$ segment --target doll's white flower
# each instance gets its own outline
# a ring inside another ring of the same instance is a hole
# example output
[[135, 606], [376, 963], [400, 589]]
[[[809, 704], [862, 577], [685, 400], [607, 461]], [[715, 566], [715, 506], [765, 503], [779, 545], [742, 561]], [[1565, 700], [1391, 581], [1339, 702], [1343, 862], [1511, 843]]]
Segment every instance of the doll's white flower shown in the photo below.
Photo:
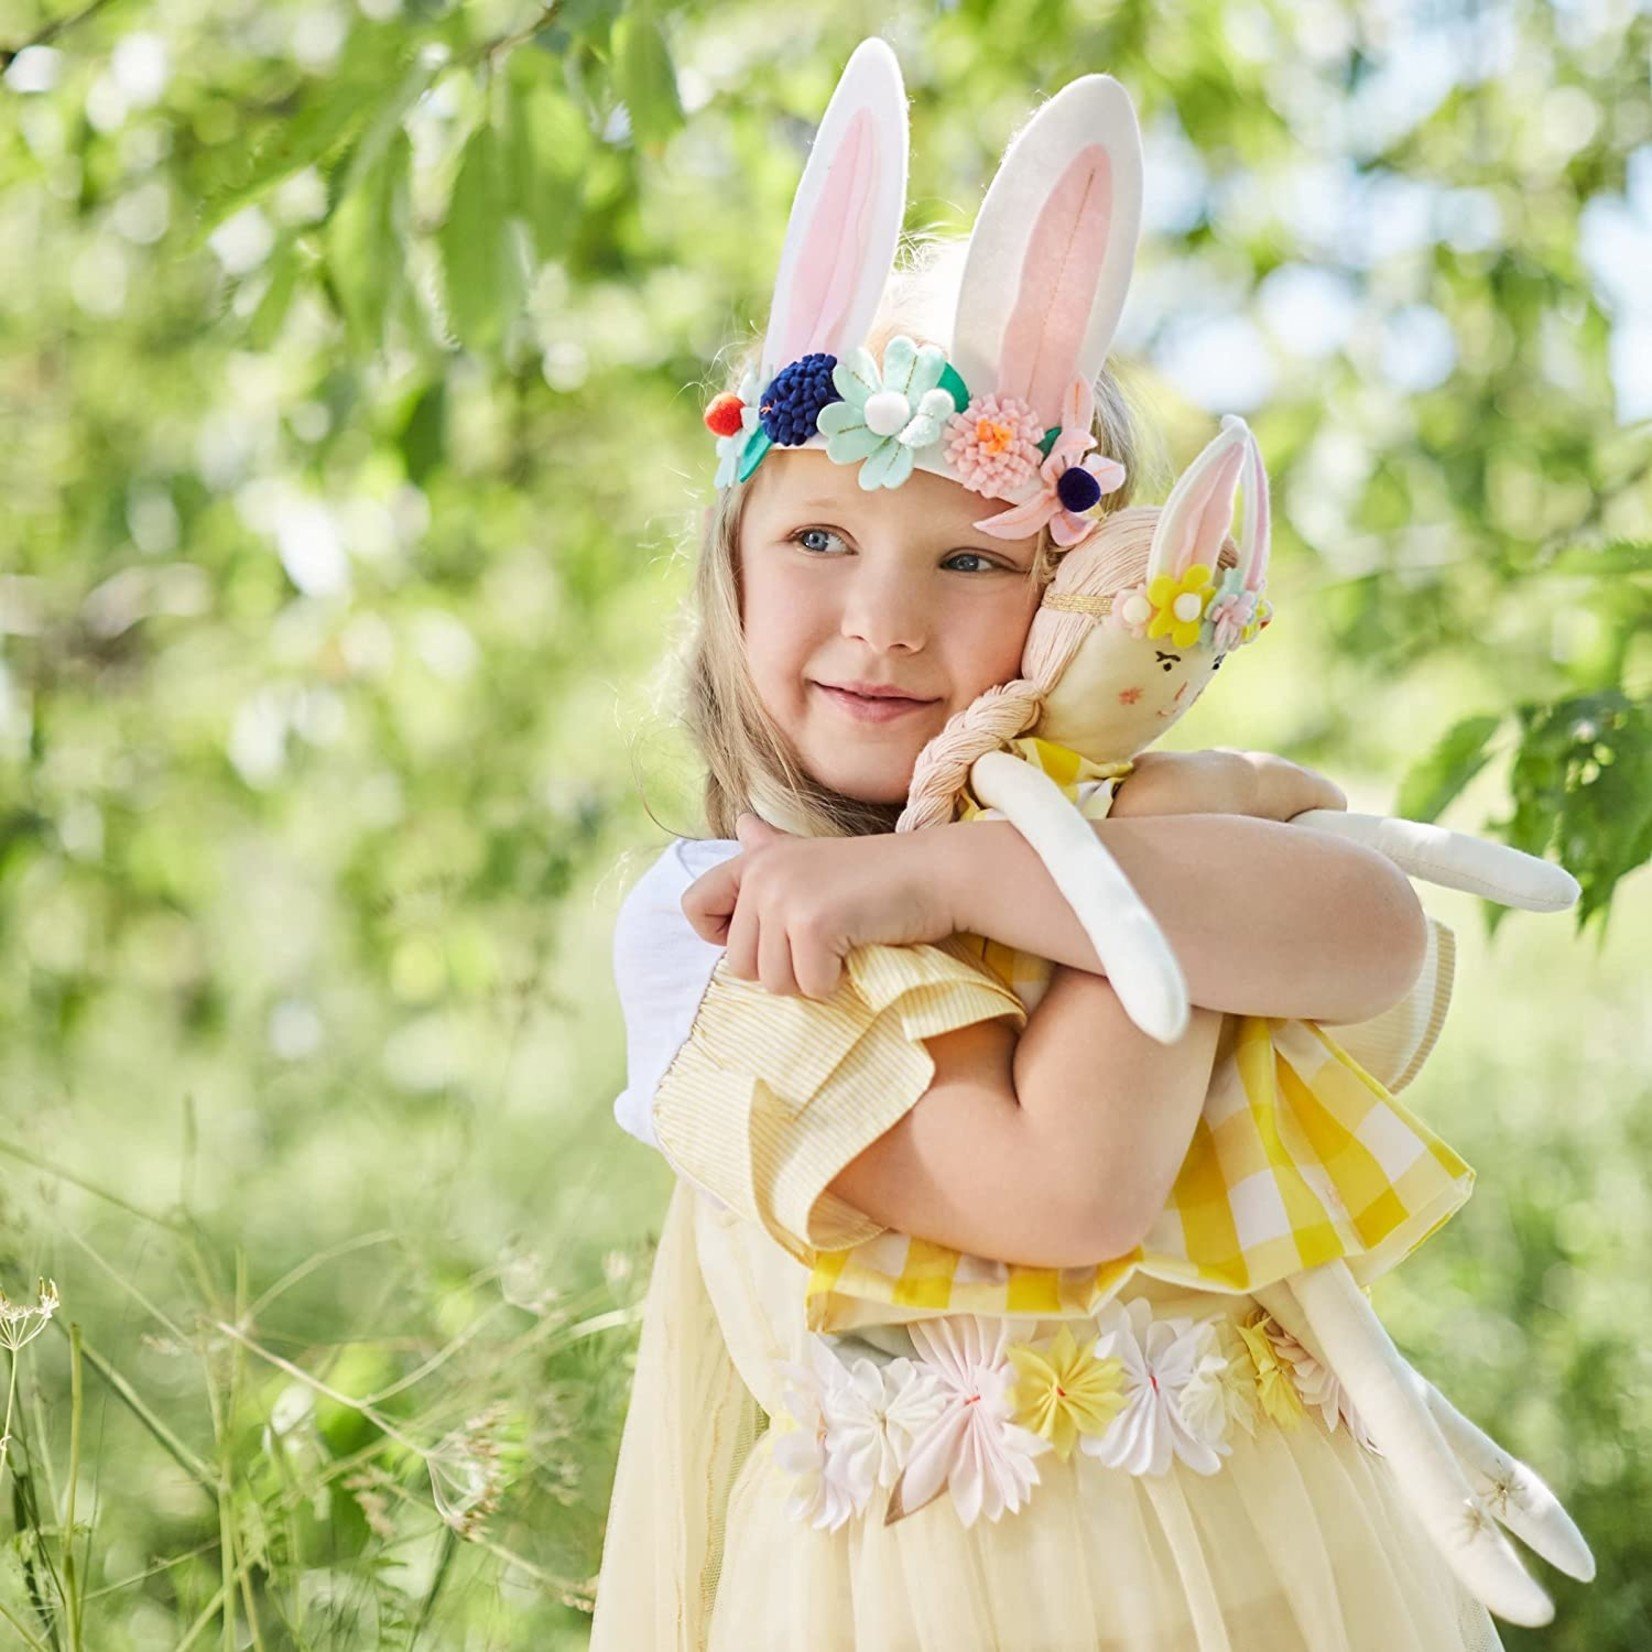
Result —
[[995, 1523], [1005, 1511], [1019, 1510], [1040, 1478], [1032, 1459], [1051, 1449], [1051, 1442], [1013, 1421], [1013, 1368], [1005, 1353], [1009, 1322], [959, 1314], [913, 1322], [909, 1331], [922, 1364], [934, 1375], [942, 1398], [941, 1410], [914, 1439], [902, 1477], [902, 1502], [907, 1509], [918, 1509], [945, 1485], [962, 1524], [971, 1526], [982, 1514]]
[[1126, 1305], [1111, 1302], [1099, 1320], [1102, 1330], [1094, 1348], [1097, 1356], [1119, 1358], [1123, 1371], [1125, 1406], [1104, 1435], [1080, 1440], [1080, 1448], [1103, 1464], [1137, 1474], [1165, 1474], [1176, 1456], [1200, 1473], [1215, 1474], [1229, 1448], [1225, 1439], [1226, 1407], [1213, 1407], [1203, 1385], [1194, 1392], [1196, 1426], [1190, 1423], [1181, 1406], [1184, 1392], [1197, 1373], [1203, 1382], [1215, 1383], [1216, 1366], [1210, 1360], [1223, 1361], [1212, 1324], [1177, 1317], [1154, 1320], [1147, 1300], [1138, 1297]]

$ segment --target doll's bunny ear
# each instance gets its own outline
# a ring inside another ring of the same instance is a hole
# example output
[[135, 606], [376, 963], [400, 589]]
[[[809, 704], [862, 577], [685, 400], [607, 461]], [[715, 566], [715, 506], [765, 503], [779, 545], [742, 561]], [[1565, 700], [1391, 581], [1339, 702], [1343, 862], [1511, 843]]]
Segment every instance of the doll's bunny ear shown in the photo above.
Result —
[[861, 344], [869, 330], [891, 269], [904, 217], [908, 161], [908, 106], [898, 62], [887, 42], [875, 37], [863, 40], [850, 57], [822, 119], [794, 199], [778, 269], [762, 356], [761, 379], [764, 384], [783, 366], [817, 350], [841, 357]]
[[[1245, 428], [1246, 453], [1241, 479], [1244, 498], [1242, 508], [1238, 563], [1246, 590], [1260, 592], [1265, 582], [1271, 547], [1271, 510], [1266, 470], [1253, 432]], [[1228, 415], [1242, 425], [1236, 415]]]
[[[1157, 518], [1150, 548], [1147, 579], [1164, 573], [1178, 579], [1191, 565], [1202, 564], [1214, 571], [1223, 541], [1232, 523], [1235, 496], [1251, 445], [1249, 429], [1235, 414], [1226, 416], [1218, 433], [1179, 477]], [[1266, 523], [1265, 507], [1259, 523], [1251, 522], [1253, 549]]]
[[1110, 75], [1090, 74], [1071, 82], [1039, 108], [1011, 142], [983, 200], [967, 250], [949, 355], [971, 393], [1015, 396], [1029, 404], [1048, 427], [1061, 423], [1063, 397], [1075, 376], [1091, 382], [1099, 375], [1115, 333], [1131, 277], [1140, 226], [1142, 187], [1141, 139], [1134, 111], [1123, 86]]

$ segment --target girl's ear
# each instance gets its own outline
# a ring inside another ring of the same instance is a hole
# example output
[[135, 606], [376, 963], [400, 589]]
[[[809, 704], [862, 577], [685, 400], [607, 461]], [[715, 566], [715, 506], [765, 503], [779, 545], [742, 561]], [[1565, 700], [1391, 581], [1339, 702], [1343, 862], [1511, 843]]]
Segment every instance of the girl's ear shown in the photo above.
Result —
[[760, 367], [760, 383], [766, 384], [780, 368], [814, 351], [841, 356], [860, 345], [869, 331], [893, 262], [904, 217], [909, 146], [907, 103], [898, 62], [887, 43], [876, 37], [863, 40], [850, 57], [822, 119], [794, 199], [778, 269]]
[[1139, 234], [1142, 190], [1141, 142], [1135, 113], [1123, 86], [1111, 76], [1091, 73], [1069, 83], [1038, 109], [1010, 143], [977, 216], [966, 256], [949, 355], [972, 395], [994, 393], [1026, 401], [1048, 427], [1062, 423], [1063, 399], [1075, 377], [1090, 385], [1102, 370], [1127, 294]]
[[[1179, 477], [1155, 522], [1146, 576], [1149, 581], [1163, 573], [1178, 579], [1192, 564], [1203, 564], [1214, 573], [1222, 544], [1232, 521], [1236, 490], [1255, 446], [1247, 426], [1237, 415], [1226, 415], [1220, 431]], [[1248, 489], [1245, 531], [1250, 537], [1253, 558], [1259, 544], [1265, 568], [1267, 511], [1264, 497], [1257, 515], [1259, 487]], [[1255, 475], [1261, 475], [1259, 455], [1255, 462]]]

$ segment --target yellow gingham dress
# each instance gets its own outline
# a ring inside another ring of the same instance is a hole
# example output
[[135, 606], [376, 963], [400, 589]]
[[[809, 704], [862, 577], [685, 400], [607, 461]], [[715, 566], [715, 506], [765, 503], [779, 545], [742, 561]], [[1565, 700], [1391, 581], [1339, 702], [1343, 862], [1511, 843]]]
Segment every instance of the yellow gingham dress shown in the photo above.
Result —
[[[895, 1353], [906, 1321], [967, 1308], [1012, 1318], [1030, 1339], [1112, 1295], [1160, 1314], [1245, 1319], [1256, 1307], [1240, 1282], [1339, 1251], [1367, 1275], [1403, 1254], [1466, 1197], [1471, 1175], [1321, 1028], [1289, 1021], [1227, 1017], [1210, 1105], [1167, 1216], [1140, 1254], [1080, 1270], [1025, 1269], [958, 1254], [888, 1231], [830, 1190], [837, 1173], [921, 1099], [934, 1073], [924, 1039], [997, 1017], [1023, 1028], [1039, 988], [1019, 962], [1017, 991], [987, 963], [979, 937], [953, 936], [937, 945], [853, 948], [838, 989], [824, 1001], [773, 994], [718, 965], [651, 1105], [656, 1139], [677, 1175], [652, 1274], [605, 1539], [591, 1652], [734, 1652], [792, 1644], [826, 1652], [1226, 1652], [1498, 1652], [1496, 1628], [1413, 1520], [1387, 1464], [1341, 1428], [1259, 1421], [1254, 1434], [1236, 1428], [1220, 1473], [1204, 1474], [1175, 1459], [1165, 1475], [1101, 1472], [1043, 1455], [1035, 1494], [1012, 1518], [965, 1524], [945, 1497], [890, 1525], [869, 1513], [828, 1532], [794, 1518], [795, 1477], [777, 1448], [792, 1436], [784, 1373], [824, 1331], [855, 1325], [840, 1341]], [[1393, 1012], [1342, 1032], [1391, 1083], [1407, 1082], [1432, 1046], [1449, 994], [1449, 930], [1437, 927], [1423, 976]], [[1105, 812], [1116, 777], [1073, 771], [1067, 778], [1087, 812]]]
[[[933, 1313], [1032, 1314], [1047, 1318], [1088, 1317], [1136, 1273], [1183, 1286], [1243, 1294], [1340, 1256], [1363, 1285], [1388, 1270], [1460, 1208], [1472, 1192], [1473, 1170], [1318, 1024], [1300, 1020], [1235, 1015], [1227, 1019], [1207, 1102], [1166, 1207], [1138, 1249], [1092, 1268], [1038, 1268], [973, 1257], [890, 1229], [849, 1248], [814, 1252], [806, 1294], [809, 1328], [834, 1332]], [[1009, 748], [1050, 776], [1089, 819], [1105, 818], [1130, 762], [1100, 765], [1050, 741], [1025, 736]], [[1045, 992], [1053, 969], [1049, 961], [981, 937], [963, 934], [953, 939], [1010, 987], [1030, 1014]], [[959, 818], [1003, 817], [968, 795]]]

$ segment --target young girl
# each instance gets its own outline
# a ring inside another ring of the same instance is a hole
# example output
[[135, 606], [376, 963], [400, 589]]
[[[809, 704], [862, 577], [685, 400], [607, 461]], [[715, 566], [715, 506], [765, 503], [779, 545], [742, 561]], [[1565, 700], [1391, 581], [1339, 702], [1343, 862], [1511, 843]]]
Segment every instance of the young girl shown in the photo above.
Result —
[[[937, 262], [885, 296], [891, 199], [904, 196], [904, 157], [879, 150], [892, 101], [846, 96], [893, 66], [870, 42], [847, 69], [800, 188], [760, 370], [745, 377], [701, 556], [689, 719], [707, 766], [707, 842], [673, 842], [626, 899], [614, 940], [631, 1064], [619, 1119], [645, 1141], [669, 1119], [675, 1184], [648, 1294], [598, 1589], [593, 1650], [746, 1648], [1210, 1651], [1497, 1647], [1495, 1631], [1409, 1517], [1386, 1466], [1342, 1427], [1289, 1427], [1265, 1405], [1209, 1472], [1182, 1423], [1193, 1407], [1146, 1405], [1126, 1460], [1104, 1469], [1066, 1446], [1113, 1403], [1105, 1353], [1051, 1344], [1055, 1321], [915, 1318], [906, 1330], [932, 1376], [919, 1388], [868, 1326], [849, 1379], [866, 1425], [865, 1482], [888, 1485], [891, 1452], [957, 1417], [952, 1492], [886, 1523], [853, 1482], [820, 1475], [800, 1520], [797, 1491], [825, 1422], [797, 1416], [788, 1381], [813, 1356], [803, 1317], [808, 1262], [891, 1229], [977, 1256], [1057, 1269], [1117, 1255], [1139, 1239], [1185, 1155], [1231, 1013], [1349, 1022], [1377, 1015], [1408, 993], [1423, 961], [1424, 923], [1406, 878], [1371, 851], [1279, 823], [1341, 795], [1307, 770], [1230, 753], [1143, 757], [1095, 827], [1171, 941], [1197, 1009], [1174, 1046], [1148, 1040], [1122, 1013], [1083, 930], [1029, 847], [1007, 823], [979, 821], [894, 834], [918, 753], [960, 709], [1016, 674], [1030, 621], [1064, 541], [1051, 523], [1024, 535], [982, 529], [982, 497], [1025, 503], [1014, 474], [960, 464], [921, 421], [940, 421], [906, 337], [946, 354], [953, 402], [993, 374], [966, 346], [972, 325]], [[1139, 1280], [1120, 1293], [1146, 1348], [1203, 1363], [1208, 1345], [1180, 1327], [1240, 1320], [1255, 1303]], [[763, 1060], [775, 1083], [734, 1084], [743, 1030], [705, 988], [720, 971], [796, 1003], [796, 1036]], [[1114, 464], [1108, 509], [1126, 504], [1135, 454], [1122, 398], [1100, 365], [1118, 307], [1090, 335], [1098, 454]], [[1022, 1349], [1045, 1349], [1051, 1406], [1070, 1426], [1042, 1435], [1011, 1420], [1000, 1376], [1009, 1331]], [[1041, 955], [1059, 966], [1033, 1014], [956, 941], [964, 933]], [[859, 405], [825, 417], [819, 360], [862, 346], [881, 368]], [[1135, 238], [1127, 172], [1101, 165], [1118, 298]], [[852, 275], [883, 260], [869, 307]], [[987, 409], [1011, 423], [1041, 392]], [[850, 464], [818, 436], [849, 438]], [[798, 294], [815, 298], [799, 333]]]

